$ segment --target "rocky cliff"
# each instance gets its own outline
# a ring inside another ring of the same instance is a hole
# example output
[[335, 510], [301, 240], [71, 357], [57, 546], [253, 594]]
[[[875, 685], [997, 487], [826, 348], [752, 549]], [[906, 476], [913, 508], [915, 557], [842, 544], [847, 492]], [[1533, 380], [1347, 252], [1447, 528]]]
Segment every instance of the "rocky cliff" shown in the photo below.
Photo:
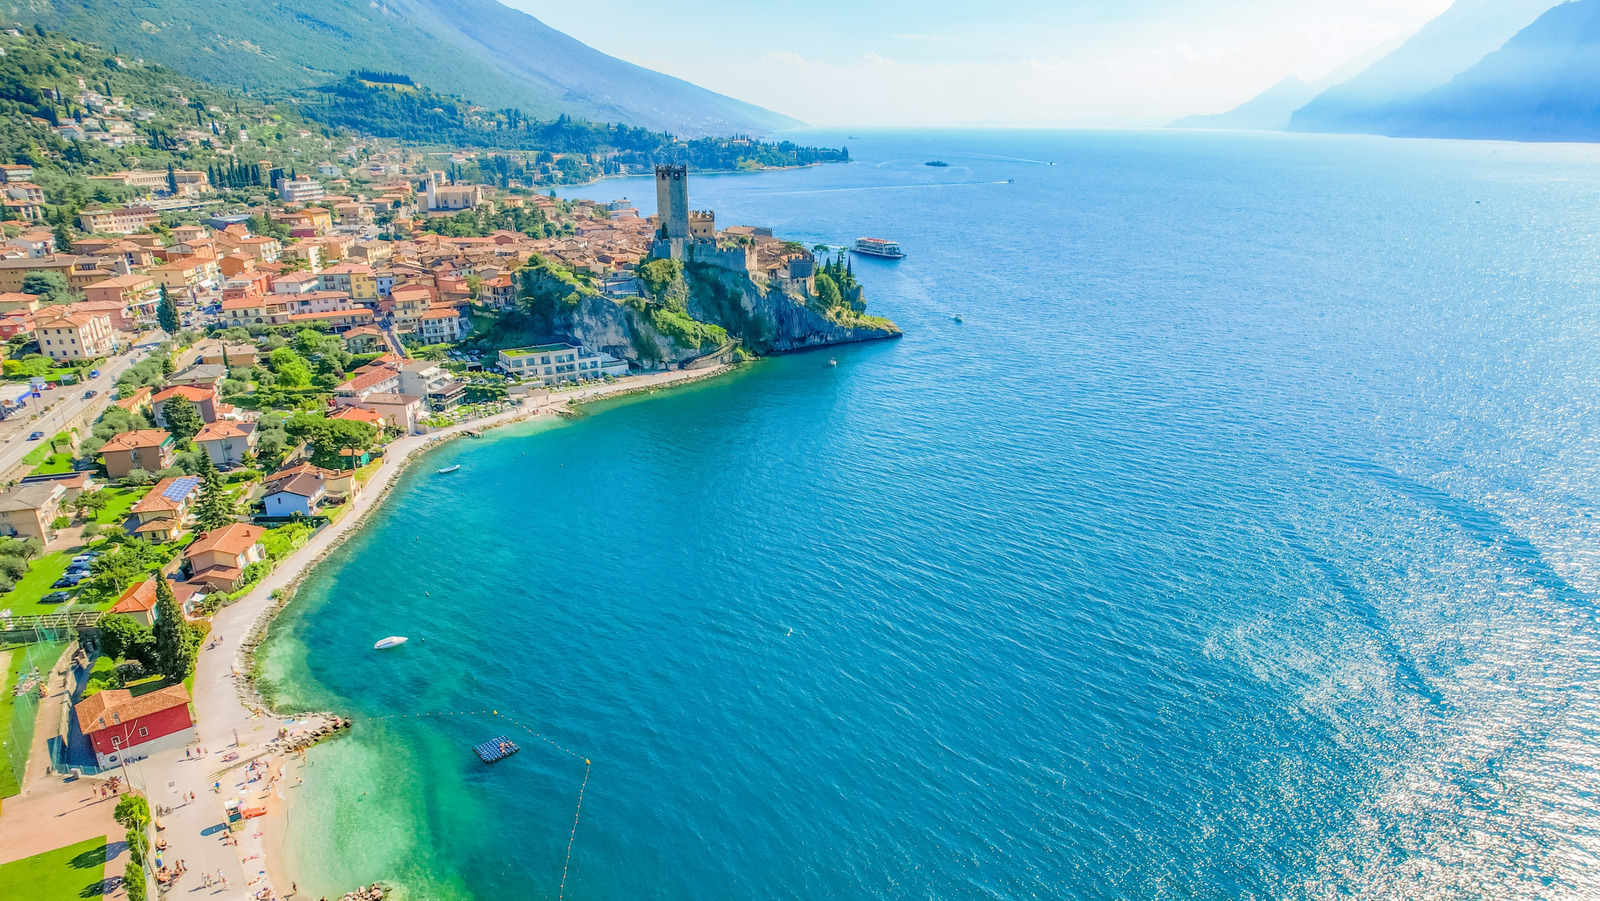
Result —
[[814, 282], [798, 279], [759, 285], [747, 272], [705, 263], [652, 260], [639, 270], [646, 296], [625, 298], [606, 297], [561, 270], [535, 258], [519, 274], [519, 296], [516, 308], [505, 313], [486, 338], [488, 343], [502, 347], [561, 339], [601, 350], [645, 368], [684, 365], [707, 355], [738, 353], [766, 354], [901, 336], [900, 330], [889, 320], [866, 315], [859, 288], [819, 296]]

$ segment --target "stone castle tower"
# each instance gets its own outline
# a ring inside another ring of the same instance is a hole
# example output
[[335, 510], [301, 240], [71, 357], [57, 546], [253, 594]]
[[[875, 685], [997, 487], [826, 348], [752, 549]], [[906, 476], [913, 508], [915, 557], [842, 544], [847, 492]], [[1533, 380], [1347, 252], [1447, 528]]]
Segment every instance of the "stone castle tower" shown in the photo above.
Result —
[[689, 210], [687, 184], [687, 167], [683, 165], [656, 166], [655, 173], [656, 179], [658, 223], [665, 226], [667, 239], [686, 239], [690, 237]]

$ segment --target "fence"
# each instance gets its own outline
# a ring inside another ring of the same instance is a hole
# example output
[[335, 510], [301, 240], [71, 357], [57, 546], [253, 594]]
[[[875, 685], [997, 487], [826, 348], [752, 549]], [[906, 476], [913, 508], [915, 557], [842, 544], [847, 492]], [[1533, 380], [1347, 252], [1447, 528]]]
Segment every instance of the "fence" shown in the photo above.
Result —
[[59, 638], [53, 641], [39, 641], [13, 646], [0, 654], [5, 657], [3, 690], [10, 705], [9, 715], [0, 724], [0, 742], [3, 746], [3, 763], [0, 767], [0, 797], [16, 794], [20, 789], [32, 747], [40, 699], [38, 685], [48, 681], [52, 669], [64, 653], [70, 638]]

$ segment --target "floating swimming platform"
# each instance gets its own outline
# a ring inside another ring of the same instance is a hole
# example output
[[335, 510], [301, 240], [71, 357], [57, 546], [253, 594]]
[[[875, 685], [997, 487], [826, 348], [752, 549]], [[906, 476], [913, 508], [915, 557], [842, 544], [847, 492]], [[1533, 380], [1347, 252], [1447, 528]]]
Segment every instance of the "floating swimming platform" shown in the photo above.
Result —
[[507, 736], [503, 735], [474, 746], [474, 751], [484, 763], [495, 763], [520, 751], [520, 747]]

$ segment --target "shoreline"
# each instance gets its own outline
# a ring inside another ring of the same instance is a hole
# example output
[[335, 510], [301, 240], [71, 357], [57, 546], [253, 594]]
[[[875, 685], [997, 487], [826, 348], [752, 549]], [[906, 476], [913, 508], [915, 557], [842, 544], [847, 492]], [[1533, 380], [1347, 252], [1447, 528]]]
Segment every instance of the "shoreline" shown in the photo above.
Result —
[[[752, 170], [731, 169], [725, 170], [696, 170], [690, 174], [696, 175], [721, 175], [730, 174], [734, 175], [757, 174], [769, 172], [792, 171], [826, 165], [835, 162], [850, 162], [846, 161], [821, 161], [791, 166], [768, 167]], [[560, 191], [565, 188], [583, 188], [600, 184], [608, 180], [651, 177], [650, 173], [630, 173], [626, 174], [608, 174], [599, 176], [587, 182], [541, 186], [535, 190], [551, 190]]]
[[[571, 404], [613, 399], [684, 385], [723, 375], [735, 367], [725, 365], [699, 370], [681, 370], [633, 376], [613, 384], [553, 392], [538, 401], [525, 399], [521, 407], [428, 434], [399, 438], [386, 448], [383, 462], [347, 517], [315, 534], [241, 600], [218, 611], [212, 619], [211, 636], [197, 661], [192, 702], [200, 745], [208, 747], [238, 747], [238, 760], [230, 769], [210, 774], [197, 791], [225, 778], [256, 756], [267, 760], [272, 772], [287, 766], [287, 782], [304, 762], [297, 762], [292, 748], [307, 747], [348, 727], [348, 720], [330, 712], [285, 712], [274, 709], [257, 688], [256, 652], [276, 615], [292, 602], [298, 586], [331, 554], [364, 526], [411, 464], [431, 451], [470, 432], [481, 432], [547, 415], [570, 415]], [[281, 788], [264, 798], [267, 814], [245, 829], [251, 839], [238, 847], [242, 884], [247, 873], [260, 872], [279, 897], [285, 896], [295, 873], [287, 842], [294, 802]]]

